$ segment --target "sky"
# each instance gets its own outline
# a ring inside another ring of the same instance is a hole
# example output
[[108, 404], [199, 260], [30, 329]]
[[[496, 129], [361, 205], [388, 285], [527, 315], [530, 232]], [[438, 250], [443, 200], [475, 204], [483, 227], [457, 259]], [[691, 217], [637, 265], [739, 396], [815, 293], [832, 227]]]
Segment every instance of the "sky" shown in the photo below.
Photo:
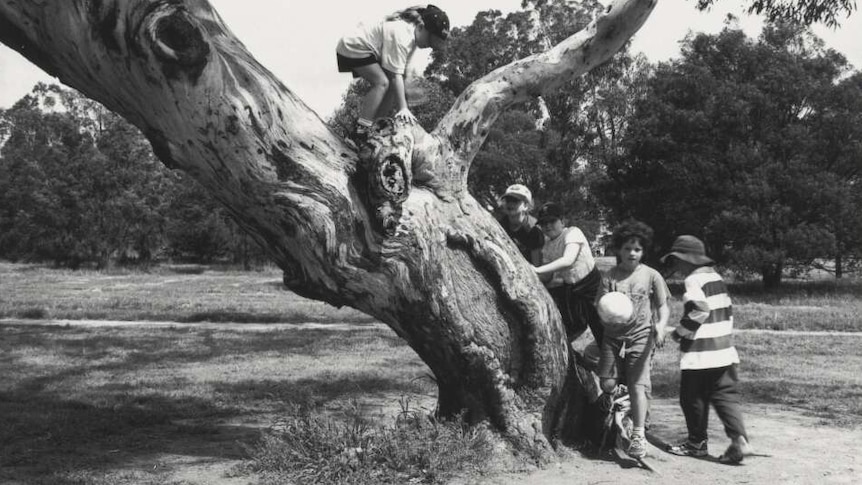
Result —
[[[350, 75], [337, 72], [334, 49], [339, 38], [359, 22], [374, 22], [397, 10], [415, 4], [410, 0], [373, 0], [362, 2], [341, 0], [210, 0], [228, 26], [258, 60], [270, 70], [322, 117], [328, 116], [338, 105], [351, 79]], [[695, 10], [694, 0], [659, 0], [658, 5], [633, 40], [633, 52], [643, 52], [651, 61], [663, 61], [678, 56], [680, 41], [690, 32], [720, 32], [728, 13], [740, 18], [740, 25], [749, 36], [756, 37], [762, 26], [762, 19], [745, 14], [739, 0], [719, 0], [718, 5], [706, 13]], [[0, 108], [10, 106], [32, 89], [37, 82], [57, 82], [11, 49], [0, 45]], [[856, 69], [862, 68], [862, 13], [857, 12], [843, 23], [838, 31], [815, 25], [814, 31], [826, 44], [844, 54]], [[519, 9], [521, 0], [434, 0], [434, 4], [446, 11], [453, 26], [470, 25], [477, 12], [494, 8], [506, 12]], [[429, 50], [423, 50], [414, 59], [414, 69], [420, 69], [428, 60]]]

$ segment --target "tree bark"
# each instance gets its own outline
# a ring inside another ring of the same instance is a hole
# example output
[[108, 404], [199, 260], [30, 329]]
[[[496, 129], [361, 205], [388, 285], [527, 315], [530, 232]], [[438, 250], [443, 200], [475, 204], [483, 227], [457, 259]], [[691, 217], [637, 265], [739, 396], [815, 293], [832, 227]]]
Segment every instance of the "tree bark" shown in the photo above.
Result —
[[571, 77], [583, 74], [613, 55], [646, 20], [656, 0], [619, 0], [587, 28], [553, 48], [494, 71], [467, 88], [435, 130], [428, 134], [418, 127], [393, 126], [358, 153], [336, 136], [315, 113], [252, 58], [205, 0], [100, 0], [30, 1], [0, 0], [0, 40], [51, 74], [128, 119], [148, 137], [157, 156], [169, 167], [186, 171], [207, 187], [284, 271], [284, 284], [300, 295], [361, 310], [385, 322], [413, 348], [434, 373], [439, 387], [439, 411], [446, 416], [465, 411], [469, 422], [488, 421], [518, 449], [544, 454], [555, 437], [578, 437], [577, 405], [586, 373], [571, 359], [559, 313], [531, 268], [491, 216], [466, 191], [469, 166], [496, 118], [508, 107], [555, 88]]

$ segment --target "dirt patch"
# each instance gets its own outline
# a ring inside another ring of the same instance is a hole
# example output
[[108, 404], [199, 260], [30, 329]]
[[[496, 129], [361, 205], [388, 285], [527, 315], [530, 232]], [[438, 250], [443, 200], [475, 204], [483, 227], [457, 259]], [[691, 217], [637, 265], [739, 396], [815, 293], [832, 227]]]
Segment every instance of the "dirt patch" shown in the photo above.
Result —
[[816, 418], [807, 417], [797, 411], [773, 406], [753, 405], [744, 406], [747, 429], [757, 454], [737, 466], [719, 465], [717, 458], [729, 444], [718, 419], [713, 413], [710, 419], [710, 456], [702, 459], [680, 457], [669, 454], [656, 447], [664, 442], [672, 442], [685, 437], [684, 419], [677, 403], [671, 400], [655, 400], [652, 407], [653, 425], [650, 434], [649, 460], [659, 472], [655, 473], [639, 468], [622, 468], [618, 462], [577, 458], [565, 461], [549, 468], [530, 473], [504, 474], [468, 483], [480, 483], [486, 485], [501, 485], [515, 483], [528, 483], [532, 485], [607, 484], [624, 483], [628, 485], [655, 483], [670, 485], [750, 483], [755, 484], [775, 483], [788, 484], [858, 484], [862, 479], [862, 459], [859, 455], [859, 430], [837, 428], [825, 426]]

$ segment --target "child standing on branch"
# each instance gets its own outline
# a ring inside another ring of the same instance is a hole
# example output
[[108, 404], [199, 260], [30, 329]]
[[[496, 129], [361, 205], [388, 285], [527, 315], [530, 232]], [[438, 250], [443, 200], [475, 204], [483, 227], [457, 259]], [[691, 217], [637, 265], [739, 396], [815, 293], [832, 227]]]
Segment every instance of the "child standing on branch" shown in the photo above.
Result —
[[685, 277], [684, 314], [678, 328], [669, 330], [674, 340], [680, 342], [681, 358], [680, 404], [687, 424], [688, 439], [667, 449], [670, 453], [687, 456], [707, 456], [707, 432], [709, 405], [713, 405], [731, 441], [730, 447], [718, 458], [721, 463], [733, 464], [741, 462], [752, 450], [747, 438], [740, 406], [737, 372], [738, 354], [732, 342], [733, 323], [732, 304], [722, 277], [713, 268], [714, 261], [706, 256], [704, 243], [694, 236], [684, 235], [676, 239], [669, 253], [661, 258], [662, 262], [669, 265], [672, 271]]
[[388, 116], [393, 109], [397, 110], [394, 116], [397, 120], [410, 123], [416, 122], [408, 107], [405, 94], [404, 77], [408, 63], [417, 48], [441, 48], [449, 35], [449, 22], [446, 12], [431, 4], [423, 7], [418, 6], [399, 11], [385, 18], [383, 22], [368, 26], [360, 24], [353, 32], [341, 38], [336, 49], [339, 72], [352, 72], [354, 77], [361, 77], [372, 85], [362, 102], [356, 128], [351, 138], [358, 142], [364, 141], [376, 118]]
[[631, 220], [615, 228], [612, 237], [612, 244], [616, 252], [618, 264], [609, 270], [602, 281], [602, 294], [617, 292], [626, 295], [631, 302], [631, 315], [621, 321], [604, 321], [605, 326], [598, 371], [603, 392], [613, 393], [623, 374], [630, 395], [633, 426], [630, 446], [627, 453], [634, 458], [641, 460], [646, 454], [645, 426], [649, 403], [648, 392], [651, 386], [650, 367], [654, 345], [662, 345], [670, 310], [667, 304], [670, 294], [667, 284], [659, 272], [641, 262], [651, 243], [653, 231], [647, 224]]

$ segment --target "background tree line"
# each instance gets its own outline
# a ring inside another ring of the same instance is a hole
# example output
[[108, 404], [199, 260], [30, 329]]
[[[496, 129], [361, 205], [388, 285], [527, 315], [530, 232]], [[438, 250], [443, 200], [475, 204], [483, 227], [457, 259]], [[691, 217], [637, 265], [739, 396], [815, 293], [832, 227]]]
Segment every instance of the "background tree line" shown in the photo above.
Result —
[[0, 110], [0, 258], [16, 261], [40, 261], [76, 268], [86, 264], [101, 267], [116, 263], [148, 263], [163, 260], [207, 263], [219, 261], [248, 265], [264, 260], [264, 254], [227, 216], [226, 211], [190, 178], [168, 169], [155, 158], [149, 144], [136, 128], [100, 105], [71, 90], [52, 85], [40, 84], [8, 110]]
[[[683, 40], [680, 58], [654, 64], [625, 50], [609, 62], [544, 99], [550, 118], [537, 130], [542, 108], [536, 101], [508, 111], [496, 124], [471, 168], [470, 188], [475, 197], [493, 209], [499, 196], [510, 183], [524, 183], [534, 191], [538, 203], [555, 200], [570, 210], [570, 221], [591, 234], [632, 216], [656, 228], [658, 249], [666, 248], [677, 234], [692, 233], [704, 239], [719, 262], [739, 272], [760, 275], [767, 286], [779, 285], [783, 273], [824, 265], [839, 277], [862, 258], [862, 75], [805, 28], [777, 20], [767, 24], [758, 39], [748, 38], [731, 19], [719, 34], [694, 34]], [[39, 86], [0, 117], [0, 257], [16, 260], [43, 260], [71, 266], [160, 259], [255, 261], [265, 257], [195, 182], [158, 164], [144, 139], [135, 129], [94, 102], [55, 86]], [[480, 11], [471, 25], [454, 28], [446, 50], [435, 54], [413, 93], [427, 102], [412, 108], [423, 126], [429, 130], [469, 84], [489, 71], [552, 45], [584, 27], [602, 7], [596, 1], [524, 0], [521, 10], [504, 15], [498, 10]], [[329, 123], [344, 134], [352, 125], [365, 85], [354, 83]]]

